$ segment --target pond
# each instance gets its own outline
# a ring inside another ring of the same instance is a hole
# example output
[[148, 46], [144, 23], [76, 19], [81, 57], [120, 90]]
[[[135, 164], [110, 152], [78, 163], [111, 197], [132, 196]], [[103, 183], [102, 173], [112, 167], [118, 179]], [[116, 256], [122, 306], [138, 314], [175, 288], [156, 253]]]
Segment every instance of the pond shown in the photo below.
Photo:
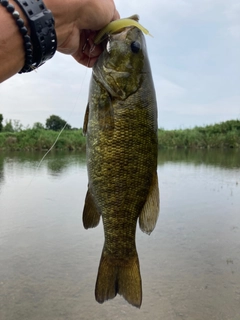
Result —
[[175, 320], [240, 320], [240, 152], [232, 150], [214, 151], [159, 151], [158, 171], [161, 196], [161, 208], [158, 223], [150, 237], [138, 230], [136, 235], [143, 285], [143, 302], [140, 310], [130, 305], [120, 296], [101, 305], [94, 300], [94, 288], [104, 239], [102, 224], [94, 229], [85, 230], [82, 225], [82, 212], [87, 185], [87, 176], [85, 155], [76, 153], [50, 153], [38, 167], [43, 154], [39, 153], [0, 153], [0, 320], [100, 320], [127, 319], [148, 320], [152, 319]]

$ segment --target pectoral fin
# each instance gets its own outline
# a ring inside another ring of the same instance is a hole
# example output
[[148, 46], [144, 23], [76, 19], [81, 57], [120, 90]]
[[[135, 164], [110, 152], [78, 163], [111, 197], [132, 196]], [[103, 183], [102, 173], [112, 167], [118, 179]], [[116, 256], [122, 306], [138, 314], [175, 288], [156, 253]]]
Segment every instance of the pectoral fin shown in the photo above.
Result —
[[155, 172], [153, 176], [152, 183], [144, 206], [139, 217], [139, 225], [141, 230], [146, 233], [149, 234], [152, 232], [155, 227], [158, 218], [159, 212], [159, 194], [158, 179], [157, 172]]
[[99, 102], [98, 103], [98, 119], [97, 119], [99, 127], [102, 130], [107, 130], [105, 131], [112, 130], [114, 127], [114, 112], [112, 103], [112, 99], [108, 92], [105, 90], [103, 90], [101, 94], [101, 98]]
[[87, 130], [89, 115], [89, 104], [88, 102], [87, 106], [84, 119], [83, 130], [83, 134], [85, 135], [87, 134]]
[[100, 213], [97, 208], [92, 195], [88, 188], [85, 200], [85, 203], [83, 211], [83, 218], [82, 216], [83, 224], [85, 229], [92, 228], [96, 227], [99, 223], [100, 219]]

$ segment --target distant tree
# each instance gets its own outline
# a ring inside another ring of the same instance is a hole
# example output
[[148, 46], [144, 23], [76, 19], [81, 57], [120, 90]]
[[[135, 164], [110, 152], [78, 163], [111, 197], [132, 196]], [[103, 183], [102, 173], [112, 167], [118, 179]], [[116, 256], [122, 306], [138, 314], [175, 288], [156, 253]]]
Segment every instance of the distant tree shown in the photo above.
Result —
[[23, 130], [23, 126], [20, 122], [20, 120], [15, 120], [14, 118], [13, 123], [13, 131], [15, 132], [19, 132]]
[[[54, 115], [51, 115], [46, 121], [46, 128], [50, 130], [58, 131], [62, 129], [65, 126], [66, 122], [66, 121], [62, 119], [58, 116]], [[70, 130], [71, 128], [71, 127], [68, 123], [65, 128], [65, 129]]]
[[11, 118], [10, 120], [6, 120], [5, 123], [4, 128], [3, 126], [3, 131], [6, 132], [14, 132], [13, 124]]
[[39, 122], [36, 122], [34, 123], [32, 128], [35, 129], [44, 129], [44, 125], [43, 124]]
[[2, 123], [3, 119], [3, 115], [1, 113], [0, 115], [0, 133], [2, 131], [3, 127]]
[[2, 128], [2, 131], [7, 132], [19, 132], [23, 130], [23, 126], [20, 122], [20, 120], [11, 119], [7, 119], [5, 120], [5, 124]]

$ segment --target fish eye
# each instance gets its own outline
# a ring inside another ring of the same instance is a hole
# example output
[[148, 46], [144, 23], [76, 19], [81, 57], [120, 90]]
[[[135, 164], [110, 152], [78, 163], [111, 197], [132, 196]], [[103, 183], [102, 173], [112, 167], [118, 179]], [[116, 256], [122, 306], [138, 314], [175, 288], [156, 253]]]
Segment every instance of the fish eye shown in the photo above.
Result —
[[133, 41], [131, 44], [131, 49], [133, 53], [138, 53], [140, 51], [141, 47], [140, 43], [136, 41]]

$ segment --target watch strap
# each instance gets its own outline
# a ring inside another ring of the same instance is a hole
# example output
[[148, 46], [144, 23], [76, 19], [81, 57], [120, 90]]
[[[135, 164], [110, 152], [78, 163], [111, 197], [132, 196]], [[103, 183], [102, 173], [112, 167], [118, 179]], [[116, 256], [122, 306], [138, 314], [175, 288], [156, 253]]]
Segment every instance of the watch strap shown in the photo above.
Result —
[[52, 14], [50, 10], [48, 10], [42, 0], [14, 0], [21, 8], [24, 13], [28, 19], [29, 24], [31, 33], [30, 35], [32, 43], [33, 49], [33, 58], [32, 69], [38, 68], [48, 60], [52, 58], [56, 51], [57, 45], [57, 41], [56, 34], [54, 26], [54, 19]]

